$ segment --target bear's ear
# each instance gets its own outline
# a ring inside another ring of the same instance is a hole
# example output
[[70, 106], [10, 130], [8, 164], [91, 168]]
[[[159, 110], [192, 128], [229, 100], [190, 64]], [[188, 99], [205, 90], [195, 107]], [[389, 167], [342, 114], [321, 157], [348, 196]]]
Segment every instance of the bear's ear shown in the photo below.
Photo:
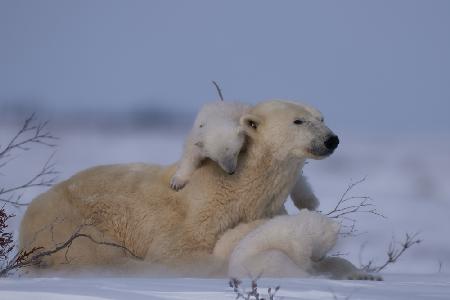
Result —
[[260, 118], [252, 114], [247, 114], [243, 116], [242, 116], [240, 120], [240, 123], [241, 127], [245, 133], [251, 137], [255, 135], [261, 122]]

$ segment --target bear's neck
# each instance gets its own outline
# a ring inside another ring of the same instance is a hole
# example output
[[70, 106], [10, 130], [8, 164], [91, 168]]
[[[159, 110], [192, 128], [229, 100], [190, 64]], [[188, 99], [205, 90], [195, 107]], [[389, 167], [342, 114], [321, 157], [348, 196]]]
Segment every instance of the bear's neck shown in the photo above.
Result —
[[189, 237], [194, 239], [199, 248], [212, 250], [217, 240], [225, 231], [234, 227], [240, 223], [247, 223], [260, 219], [269, 218], [283, 212], [283, 205], [294, 185], [305, 160], [292, 157], [285, 157], [281, 156], [268, 146], [264, 147], [254, 144], [249, 144], [246, 152], [240, 154], [237, 171], [233, 176], [224, 175], [222, 170], [210, 162], [206, 172], [213, 176], [214, 186], [213, 192], [206, 197], [198, 197], [205, 201], [191, 201], [189, 212], [192, 216], [192, 220], [187, 227], [190, 234]]
[[286, 155], [280, 155], [275, 149], [271, 149], [269, 145], [263, 145], [249, 144], [247, 152], [242, 156], [242, 167], [237, 177], [233, 182], [233, 188], [236, 192], [236, 209], [241, 212], [241, 221], [248, 222], [257, 219], [271, 217], [280, 213], [287, 198], [294, 185], [305, 160]]

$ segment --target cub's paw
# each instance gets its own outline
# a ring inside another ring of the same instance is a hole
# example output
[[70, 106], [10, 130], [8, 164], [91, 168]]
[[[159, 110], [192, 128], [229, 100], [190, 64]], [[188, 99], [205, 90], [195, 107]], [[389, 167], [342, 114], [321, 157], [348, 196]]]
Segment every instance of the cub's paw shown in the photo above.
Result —
[[181, 178], [177, 176], [173, 176], [170, 181], [170, 186], [173, 190], [178, 191], [182, 189], [187, 183], [188, 181]]
[[383, 281], [383, 279], [382, 277], [378, 275], [374, 275], [363, 272], [357, 272], [355, 273], [349, 274], [346, 278], [346, 279], [351, 280], [361, 280], [378, 281]]

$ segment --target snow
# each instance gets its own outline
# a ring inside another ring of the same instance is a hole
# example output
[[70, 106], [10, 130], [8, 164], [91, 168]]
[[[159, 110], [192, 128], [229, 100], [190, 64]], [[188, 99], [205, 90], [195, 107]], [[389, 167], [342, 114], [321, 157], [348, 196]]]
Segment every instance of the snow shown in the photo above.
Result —
[[[227, 279], [205, 279], [193, 278], [171, 279], [119, 278], [28, 278], [26, 279], [5, 279], [0, 282], [0, 299], [10, 300], [39, 299], [51, 300], [55, 299], [76, 300], [124, 299], [129, 300], [134, 299], [138, 300], [165, 299], [208, 300], [235, 299], [235, 294], [228, 286]], [[309, 299], [313, 300], [320, 299], [372, 299], [405, 299], [409, 300], [422, 299], [449, 299], [450, 293], [450, 277], [443, 275], [408, 275], [390, 274], [385, 276], [385, 282], [339, 281], [324, 279], [266, 278], [258, 280], [258, 290], [262, 296], [267, 296], [267, 287], [282, 286], [277, 294], [278, 299]], [[249, 282], [244, 282], [243, 287], [249, 287]]]
[[[367, 176], [366, 180], [352, 190], [352, 195], [366, 195], [372, 197], [377, 207], [387, 218], [365, 215], [356, 215], [357, 227], [362, 235], [341, 239], [335, 251], [346, 253], [346, 258], [358, 265], [360, 259], [365, 262], [372, 258], [376, 264], [383, 262], [387, 248], [393, 236], [400, 239], [405, 232], [418, 232], [423, 242], [407, 251], [396, 264], [390, 266], [383, 271], [384, 282], [336, 281], [324, 279], [260, 279], [260, 287], [282, 285], [279, 295], [287, 299], [333, 299], [334, 295], [339, 299], [399, 299], [450, 299], [450, 241], [448, 237], [450, 200], [450, 138], [443, 136], [375, 136], [341, 135], [341, 143], [335, 154], [323, 161], [309, 161], [304, 170], [321, 202], [320, 210], [326, 211], [330, 210], [349, 183]], [[31, 299], [185, 299], [235, 299], [232, 291], [228, 288], [226, 279], [82, 278], [10, 278], [0, 280], [0, 300]], [[102, 130], [77, 130], [61, 127], [53, 127], [52, 132], [61, 138], [54, 159], [60, 172], [59, 180], [66, 179], [76, 172], [98, 164], [141, 162], [168, 164], [177, 160], [181, 154], [185, 130], [175, 131], [126, 131], [118, 133]], [[23, 153], [2, 170], [1, 183], [7, 185], [22, 182], [42, 166], [50, 153], [46, 148], [34, 147], [32, 152]], [[24, 208], [9, 208], [16, 216], [10, 223], [16, 235]], [[0, 143], [14, 132], [16, 127], [1, 125], [0, 130]], [[28, 201], [46, 189], [33, 189], [24, 194], [23, 201]], [[297, 209], [289, 202], [285, 205], [290, 213], [295, 213]]]
[[5, 291], [0, 294], [7, 299], [13, 300], [16, 299], [27, 299], [31, 298], [39, 300], [56, 300], [62, 297], [67, 300], [98, 300], [107, 299], [109, 298], [97, 297], [88, 296], [68, 295], [63, 295], [58, 293], [36, 292], [31, 292], [9, 291]]

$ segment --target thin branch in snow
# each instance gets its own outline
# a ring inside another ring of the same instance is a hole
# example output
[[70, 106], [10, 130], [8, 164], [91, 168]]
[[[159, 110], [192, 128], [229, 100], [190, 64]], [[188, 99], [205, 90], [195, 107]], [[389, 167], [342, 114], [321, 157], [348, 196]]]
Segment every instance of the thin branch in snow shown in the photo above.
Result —
[[5, 231], [8, 227], [8, 223], [6, 222], [15, 215], [7, 213], [4, 206], [0, 208], [0, 261], [5, 260], [6, 260], [9, 254], [14, 248], [13, 240], [13, 236], [11, 232]]
[[96, 244], [110, 246], [119, 248], [123, 250], [128, 254], [137, 259], [143, 259], [139, 257], [126, 247], [122, 245], [111, 242], [99, 241], [94, 238], [90, 235], [80, 232], [83, 228], [89, 225], [80, 225], [69, 238], [65, 241], [61, 243], [56, 244], [54, 248], [46, 250], [45, 248], [41, 247], [35, 247], [28, 251], [24, 250], [20, 251], [11, 261], [7, 263], [5, 267], [0, 270], [0, 277], [4, 277], [8, 275], [9, 271], [16, 270], [29, 266], [34, 265], [39, 265], [44, 257], [47, 257], [64, 250], [66, 251], [65, 255], [67, 260], [67, 252], [70, 247], [75, 240], [81, 238], [87, 238], [92, 242]]
[[267, 298], [262, 297], [258, 290], [258, 286], [257, 282], [259, 277], [251, 280], [251, 288], [248, 292], [241, 286], [243, 282], [233, 277], [229, 281], [229, 285], [233, 290], [236, 296], [236, 300], [240, 299], [249, 300], [275, 300], [276, 294], [279, 291], [280, 287], [279, 285], [274, 288], [269, 287], [267, 291]]
[[224, 100], [221, 89], [220, 88], [217, 82], [216, 81], [212, 81], [212, 82], [214, 85], [219, 96], [221, 101], [225, 101]]
[[[53, 142], [57, 139], [46, 129], [48, 121], [40, 123], [35, 123], [35, 115], [31, 113], [31, 116], [27, 118], [21, 128], [3, 148], [0, 145], [0, 169], [4, 167], [15, 158], [11, 156], [17, 151], [27, 151], [31, 149], [32, 145], [39, 144], [52, 148], [56, 146]], [[56, 180], [56, 176], [58, 173], [55, 169], [55, 165], [52, 161], [54, 154], [53, 152], [38, 173], [22, 184], [20, 184], [10, 187], [0, 186], [0, 202], [10, 204], [17, 207], [29, 205], [26, 203], [21, 202], [23, 192], [29, 188], [36, 187], [51, 187]]]
[[52, 135], [46, 128], [49, 122], [47, 121], [41, 123], [35, 124], [35, 115], [33, 112], [25, 121], [21, 128], [9, 142], [4, 148], [0, 147], [0, 160], [4, 159], [10, 156], [12, 151], [18, 149], [25, 151], [31, 150], [30, 149], [31, 144], [41, 144], [50, 147], [54, 147], [56, 146], [53, 142], [59, 138]]
[[351, 196], [350, 194], [353, 189], [358, 185], [362, 183], [367, 179], [365, 177], [357, 181], [350, 183], [347, 188], [340, 197], [337, 203], [333, 209], [325, 214], [327, 217], [339, 220], [341, 224], [341, 230], [340, 234], [347, 236], [352, 236], [357, 234], [356, 224], [356, 220], [350, 216], [354, 214], [364, 213], [379, 216], [385, 219], [385, 216], [377, 210], [373, 201], [371, 197], [365, 196]]
[[[379, 272], [386, 268], [388, 265], [396, 263], [400, 257], [404, 254], [406, 250], [410, 249], [413, 246], [422, 242], [422, 240], [418, 238], [418, 233], [412, 234], [406, 233], [403, 241], [399, 242], [393, 239], [388, 248], [387, 253], [387, 257], [384, 263], [378, 266], [374, 266], [373, 260], [371, 260], [365, 264], [361, 264], [361, 267], [364, 271], [371, 272]], [[361, 263], [361, 258], [359, 262]]]

